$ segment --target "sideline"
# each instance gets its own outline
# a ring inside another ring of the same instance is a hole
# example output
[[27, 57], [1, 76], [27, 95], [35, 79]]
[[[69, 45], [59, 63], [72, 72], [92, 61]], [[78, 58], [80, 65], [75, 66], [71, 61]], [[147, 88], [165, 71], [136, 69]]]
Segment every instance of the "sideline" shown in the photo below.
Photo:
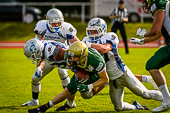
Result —
[[[0, 41], [0, 48], [23, 48], [26, 42], [27, 41]], [[158, 48], [159, 46], [159, 45], [158, 41], [156, 41], [142, 45], [135, 44], [137, 45], [130, 43], [128, 40], [128, 44], [129, 48]], [[124, 48], [124, 44], [122, 40], [121, 39], [118, 45], [118, 48]]]

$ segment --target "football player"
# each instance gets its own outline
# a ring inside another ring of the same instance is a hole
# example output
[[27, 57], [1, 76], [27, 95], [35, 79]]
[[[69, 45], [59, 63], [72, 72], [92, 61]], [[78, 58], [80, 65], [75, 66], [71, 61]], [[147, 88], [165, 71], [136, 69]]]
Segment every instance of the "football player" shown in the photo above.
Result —
[[118, 49], [117, 45], [119, 42], [118, 36], [115, 33], [111, 32], [107, 33], [107, 27], [106, 23], [103, 19], [99, 18], [93, 18], [93, 19], [89, 21], [86, 31], [87, 37], [85, 37], [82, 41], [86, 43], [88, 47], [91, 47], [96, 49], [101, 53], [103, 53], [105, 57], [106, 67], [107, 72], [109, 77], [110, 95], [111, 100], [114, 106], [114, 109], [118, 111], [123, 110], [134, 110], [142, 108], [142, 109], [146, 109], [146, 107], [142, 106], [140, 108], [136, 106], [136, 100], [132, 105], [126, 102], [123, 102], [124, 90], [126, 86], [129, 89], [135, 94], [145, 99], [152, 99], [160, 101], [164, 100], [163, 99], [161, 92], [160, 92], [156, 90], [149, 90], [138, 80], [127, 66], [126, 66], [121, 58], [118, 53]]
[[142, 5], [143, 3], [142, 9], [143, 7], [144, 12], [148, 14], [151, 13], [154, 18], [153, 19], [153, 24], [151, 28], [148, 32], [144, 29], [139, 28], [137, 31], [137, 36], [144, 37], [148, 37], [145, 39], [131, 38], [130, 42], [131, 42], [135, 44], [143, 44], [151, 42], [156, 40], [163, 36], [165, 40], [166, 45], [162, 47], [158, 50], [155, 53], [147, 62], [146, 65], [146, 70], [148, 70], [151, 75], [161, 91], [163, 96], [163, 100], [162, 105], [152, 110], [154, 112], [160, 112], [166, 110], [170, 108], [170, 96], [169, 92], [164, 75], [160, 69], [161, 68], [169, 64], [170, 62], [170, 20], [169, 16], [170, 8], [170, 2], [167, 0], [142, 0]]
[[[70, 69], [75, 73], [71, 79], [70, 83], [65, 88], [63, 92], [59, 94], [54, 98], [46, 104], [37, 108], [28, 110], [29, 113], [33, 113], [44, 112], [48, 109], [54, 105], [59, 103], [59, 102], [63, 101], [70, 95], [74, 94], [79, 90], [83, 98], [88, 99], [92, 97], [96, 94], [102, 89], [103, 89], [105, 84], [106, 84], [110, 81], [106, 72], [105, 62], [103, 58], [97, 50], [90, 48], [88, 48], [86, 44], [80, 41], [77, 41], [72, 44], [67, 51], [66, 51], [64, 47], [60, 45], [58, 47], [58, 43], [48, 43], [45, 47], [44, 52], [39, 46], [38, 48], [39, 44], [43, 45], [42, 43], [35, 41], [30, 42], [28, 41], [24, 47], [24, 54], [29, 58], [39, 61], [44, 59], [45, 60], [52, 62], [57, 62], [57, 60], [61, 60], [61, 59], [65, 58], [65, 60]], [[79, 69], [84, 69], [89, 72], [89, 78], [85, 80], [81, 80], [79, 81], [76, 74]], [[51, 49], [50, 54], [48, 51], [49, 46]], [[63, 54], [65, 51], [65, 57]], [[53, 46], [51, 48], [50, 44], [51, 45]], [[40, 53], [37, 51], [41, 51]], [[41, 54], [40, 55], [40, 56], [37, 55]]]
[[[34, 32], [37, 35], [34, 37], [40, 40], [52, 40], [63, 43], [66, 45], [71, 45], [69, 44], [79, 40], [76, 35], [77, 31], [76, 30], [70, 23], [64, 22], [64, 20], [63, 15], [61, 11], [55, 8], [53, 8], [48, 11], [46, 15], [46, 20], [42, 20], [37, 23], [35, 27]], [[21, 105], [24, 106], [34, 106], [39, 105], [38, 95], [41, 90], [41, 80], [49, 73], [54, 69], [54, 66], [45, 62], [40, 62], [42, 63], [38, 65], [36, 69], [33, 76], [32, 77], [32, 100]], [[60, 77], [62, 84], [63, 88], [67, 86], [67, 85], [70, 81], [70, 79], [68, 75], [68, 69], [64, 69], [60, 68], [63, 64], [59, 62], [55, 65], [58, 65], [58, 73]], [[73, 100], [71, 99], [75, 97], [70, 97], [66, 103], [67, 106], [66, 106], [60, 110], [62, 110], [66, 109], [68, 107], [74, 107], [76, 106], [75, 102], [71, 101]]]

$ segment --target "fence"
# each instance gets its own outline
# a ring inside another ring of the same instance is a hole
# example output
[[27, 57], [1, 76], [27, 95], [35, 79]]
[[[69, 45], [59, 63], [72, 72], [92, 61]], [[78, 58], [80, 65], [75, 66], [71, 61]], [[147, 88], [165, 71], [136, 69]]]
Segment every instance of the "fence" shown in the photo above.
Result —
[[[62, 2], [42, 2], [38, 3], [34, 2], [18, 3], [17, 2], [15, 3], [0, 3], [0, 6], [22, 6], [22, 19], [23, 23], [24, 21], [23, 19], [26, 12], [26, 6], [51, 6], [53, 8], [57, 6], [81, 6], [81, 22], [84, 23], [85, 21], [85, 6], [88, 6], [93, 7], [93, 3], [91, 2], [92, 3], [88, 2], [68, 2], [70, 3]], [[93, 16], [93, 8], [90, 8], [90, 18], [94, 17]]]

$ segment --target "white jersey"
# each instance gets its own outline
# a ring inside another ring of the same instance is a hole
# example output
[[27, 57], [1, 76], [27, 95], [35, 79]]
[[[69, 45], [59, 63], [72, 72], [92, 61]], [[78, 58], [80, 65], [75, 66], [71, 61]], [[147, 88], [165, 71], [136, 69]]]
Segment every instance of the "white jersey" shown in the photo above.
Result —
[[59, 54], [57, 47], [61, 48], [59, 47], [61, 47], [65, 49], [68, 49], [69, 46], [65, 45], [62, 43], [54, 41], [48, 41], [44, 40], [46, 41], [42, 41], [45, 45], [45, 47], [44, 54], [45, 52], [44, 56], [45, 54], [44, 58], [45, 56], [45, 61], [52, 66], [56, 67], [69, 69], [64, 59], [62, 60], [57, 60], [56, 56]]
[[110, 33], [107, 33], [98, 40], [96, 41], [91, 40], [87, 37], [84, 37], [84, 39], [82, 41], [86, 43], [86, 42], [100, 44], [109, 43], [113, 46], [112, 50], [111, 50], [104, 54], [105, 58], [106, 65], [106, 69], [110, 79], [113, 80], [119, 77], [125, 73], [126, 69], [126, 67], [118, 53], [118, 49], [117, 45], [119, 42], [119, 40], [116, 34], [112, 32], [108, 32]]
[[[45, 39], [43, 40], [56, 40], [54, 41], [65, 43], [67, 45], [69, 45], [69, 43], [68, 39], [71, 39], [75, 37], [77, 33], [77, 31], [70, 23], [64, 22], [62, 23], [62, 27], [57, 31], [59, 32], [53, 32], [49, 29], [48, 25], [47, 20], [42, 20], [38, 22], [35, 27], [34, 32], [36, 34], [40, 35]], [[37, 38], [38, 38], [37, 35], [34, 37]]]

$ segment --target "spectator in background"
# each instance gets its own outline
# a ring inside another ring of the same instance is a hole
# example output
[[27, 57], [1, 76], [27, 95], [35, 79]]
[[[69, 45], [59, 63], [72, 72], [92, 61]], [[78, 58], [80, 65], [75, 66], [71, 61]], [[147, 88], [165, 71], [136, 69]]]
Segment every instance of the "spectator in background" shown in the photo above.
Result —
[[125, 4], [123, 0], [120, 0], [119, 3], [119, 7], [114, 8], [111, 13], [109, 17], [111, 20], [112, 18], [112, 24], [111, 31], [116, 33], [118, 29], [119, 29], [124, 42], [126, 53], [127, 54], [129, 53], [127, 41], [127, 38], [125, 28], [125, 22], [128, 22], [128, 15], [127, 10], [128, 9], [124, 8]]

